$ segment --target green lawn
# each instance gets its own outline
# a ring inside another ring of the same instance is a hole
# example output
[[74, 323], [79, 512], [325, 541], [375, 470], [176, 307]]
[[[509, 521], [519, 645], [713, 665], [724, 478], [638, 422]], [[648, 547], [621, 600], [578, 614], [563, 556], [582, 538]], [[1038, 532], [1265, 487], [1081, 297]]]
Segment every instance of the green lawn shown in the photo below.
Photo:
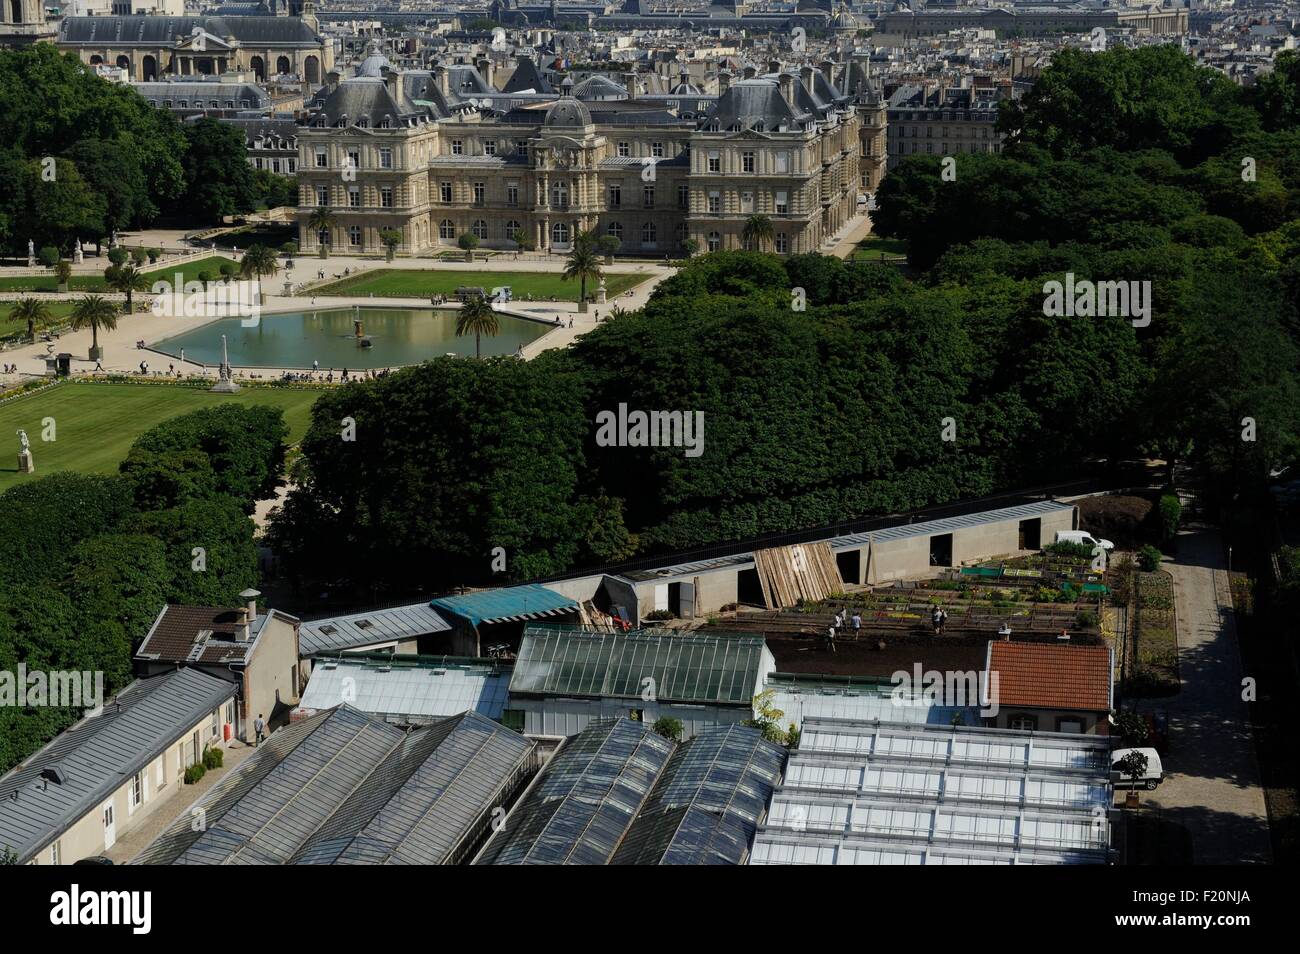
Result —
[[858, 259], [879, 260], [882, 252], [888, 257], [903, 256], [907, 254], [906, 242], [902, 240], [885, 238], [874, 235], [859, 243], [849, 259]]
[[[163, 384], [93, 383], [65, 383], [52, 389], [15, 398], [0, 405], [0, 491], [24, 480], [67, 469], [85, 473], [113, 473], [138, 435], [165, 419], [224, 401], [281, 407], [284, 411], [291, 444], [301, 439], [309, 423], [310, 408], [321, 391], [246, 387], [235, 395], [216, 395], [204, 389]], [[19, 475], [16, 465], [18, 445], [16, 430], [24, 428], [30, 439], [37, 473], [31, 476]], [[56, 441], [42, 441], [43, 418], [54, 418]]]
[[[51, 301], [46, 303], [50, 316], [50, 321], [37, 326], [37, 332], [46, 327], [57, 327], [65, 323], [70, 315], [75, 303], [70, 301]], [[0, 302], [0, 339], [17, 334], [26, 335], [26, 322], [11, 321], [9, 315], [14, 303], [9, 301]]]
[[[200, 271], [209, 270], [216, 277], [223, 262], [239, 267], [237, 262], [224, 256], [210, 256], [203, 259], [194, 260], [178, 266], [157, 266], [144, 273], [152, 280], [171, 280], [177, 270], [182, 273], [186, 282], [196, 280]], [[57, 291], [57, 280], [51, 272], [50, 277], [0, 277], [0, 291]], [[71, 292], [84, 292], [103, 291], [105, 286], [102, 272], [95, 275], [74, 275], [68, 285]], [[107, 269], [107, 259], [103, 259]]]
[[[564, 281], [558, 273], [496, 271], [472, 271], [393, 269], [378, 269], [338, 281], [312, 291], [313, 295], [332, 296], [381, 296], [426, 298], [436, 295], [452, 295], [459, 286], [478, 286], [487, 290], [504, 285], [511, 286], [514, 300], [523, 300], [530, 296], [534, 299], [578, 300], [579, 282]], [[606, 275], [606, 288], [610, 299], [647, 280], [646, 273], [611, 273]], [[594, 294], [595, 289], [589, 283], [588, 294]]]

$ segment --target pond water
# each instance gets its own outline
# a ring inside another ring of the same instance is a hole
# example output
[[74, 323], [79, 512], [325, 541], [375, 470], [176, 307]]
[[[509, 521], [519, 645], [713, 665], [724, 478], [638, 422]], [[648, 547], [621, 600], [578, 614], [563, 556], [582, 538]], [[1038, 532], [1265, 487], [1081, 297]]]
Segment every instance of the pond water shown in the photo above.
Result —
[[[335, 368], [365, 369], [403, 366], [448, 354], [475, 356], [474, 336], [458, 338], [455, 333], [457, 311], [444, 309], [341, 307], [266, 315], [257, 320], [234, 318], [217, 320], [197, 329], [150, 343], [149, 348], [171, 355], [214, 366], [222, 361], [222, 335], [226, 336], [230, 363], [234, 366], [309, 369], [316, 360], [322, 369]], [[551, 330], [551, 326], [500, 314], [500, 335], [480, 338], [482, 356], [509, 355]], [[361, 347], [354, 333], [354, 319], [359, 317], [370, 347]]]

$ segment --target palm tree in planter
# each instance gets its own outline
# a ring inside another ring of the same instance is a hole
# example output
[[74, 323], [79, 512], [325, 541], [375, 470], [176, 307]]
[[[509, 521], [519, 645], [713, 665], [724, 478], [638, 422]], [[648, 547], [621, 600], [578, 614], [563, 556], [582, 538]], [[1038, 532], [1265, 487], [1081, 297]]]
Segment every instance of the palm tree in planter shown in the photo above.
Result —
[[401, 231], [393, 229], [384, 229], [379, 232], [379, 237], [386, 249], [386, 261], [391, 262], [394, 260], [396, 252], [402, 241], [403, 236]]
[[524, 252], [531, 251], [534, 247], [534, 243], [528, 236], [524, 230], [520, 229], [514, 232], [511, 237], [520, 252]]
[[18, 300], [14, 303], [9, 312], [10, 321], [25, 323], [28, 337], [34, 342], [36, 325], [48, 322], [51, 316], [48, 306], [42, 301], [31, 297]]
[[299, 253], [299, 247], [297, 241], [288, 241], [283, 244], [280, 249], [280, 253], [286, 257], [286, 268], [291, 270], [294, 266], [294, 257]]
[[618, 252], [621, 247], [621, 241], [617, 236], [607, 234], [598, 238], [597, 245], [600, 253], [604, 255], [606, 265], [614, 265], [614, 255]]
[[105, 284], [112, 290], [124, 293], [126, 297], [125, 312], [130, 313], [133, 309], [133, 294], [137, 291], [146, 291], [150, 289], [151, 284], [145, 274], [133, 265], [109, 266], [105, 273]]
[[746, 246], [758, 251], [764, 251], [769, 243], [774, 242], [775, 238], [775, 231], [772, 221], [768, 216], [761, 214], [754, 214], [749, 216], [744, 225], [742, 232], [742, 238]]
[[69, 285], [72, 274], [72, 269], [70, 264], [65, 260], [60, 259], [54, 266], [56, 277], [58, 291], [65, 294], [69, 289]]
[[602, 277], [599, 254], [595, 237], [589, 232], [580, 232], [575, 235], [573, 243], [565, 262], [565, 268], [562, 274], [562, 280], [577, 279], [580, 283], [579, 312], [585, 314], [587, 310], [587, 302], [586, 289], [588, 280], [599, 282]]
[[99, 361], [103, 356], [103, 350], [98, 344], [98, 332], [101, 328], [112, 331], [117, 327], [118, 310], [114, 304], [101, 296], [95, 295], [85, 295], [74, 305], [71, 315], [71, 327], [75, 332], [88, 327], [92, 330], [92, 344], [89, 354], [90, 360]]
[[479, 245], [479, 238], [471, 233], [464, 233], [459, 237], [458, 242], [459, 247], [466, 252], [466, 262], [474, 262], [474, 251]]
[[466, 299], [461, 305], [454, 334], [459, 337], [473, 333], [476, 340], [476, 358], [481, 358], [480, 341], [483, 334], [495, 337], [500, 331], [499, 317], [485, 296], [475, 295]]
[[319, 255], [321, 259], [329, 258], [332, 232], [338, 225], [337, 217], [327, 208], [320, 207], [313, 210], [308, 218], [308, 228], [317, 236], [319, 244]]

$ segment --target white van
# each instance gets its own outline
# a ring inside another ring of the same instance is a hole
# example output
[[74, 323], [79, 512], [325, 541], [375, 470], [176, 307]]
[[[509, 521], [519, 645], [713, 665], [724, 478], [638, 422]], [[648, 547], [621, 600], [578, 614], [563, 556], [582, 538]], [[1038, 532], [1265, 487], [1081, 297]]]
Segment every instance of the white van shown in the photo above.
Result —
[[1069, 530], [1065, 531], [1056, 531], [1055, 542], [1062, 543], [1084, 544], [1110, 551], [1114, 549], [1114, 544], [1108, 540], [1094, 537], [1086, 531], [1078, 530]]
[[[1163, 768], [1160, 756], [1155, 748], [1116, 749], [1111, 753], [1112, 779], [1117, 788], [1143, 787], [1148, 790], [1155, 790], [1163, 779]], [[1118, 768], [1120, 761], [1130, 753], [1135, 751], [1144, 754], [1147, 759], [1146, 771], [1135, 780], [1131, 779]]]

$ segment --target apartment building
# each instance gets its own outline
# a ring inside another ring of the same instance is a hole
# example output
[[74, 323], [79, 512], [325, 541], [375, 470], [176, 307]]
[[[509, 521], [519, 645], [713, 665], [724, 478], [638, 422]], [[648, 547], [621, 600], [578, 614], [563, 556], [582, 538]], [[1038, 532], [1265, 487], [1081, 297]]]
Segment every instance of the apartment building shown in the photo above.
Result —
[[998, 108], [993, 90], [955, 89], [928, 91], [917, 86], [902, 86], [888, 100], [888, 168], [893, 169], [904, 157], [912, 155], [952, 155], [1001, 152], [1003, 138], [996, 128]]

